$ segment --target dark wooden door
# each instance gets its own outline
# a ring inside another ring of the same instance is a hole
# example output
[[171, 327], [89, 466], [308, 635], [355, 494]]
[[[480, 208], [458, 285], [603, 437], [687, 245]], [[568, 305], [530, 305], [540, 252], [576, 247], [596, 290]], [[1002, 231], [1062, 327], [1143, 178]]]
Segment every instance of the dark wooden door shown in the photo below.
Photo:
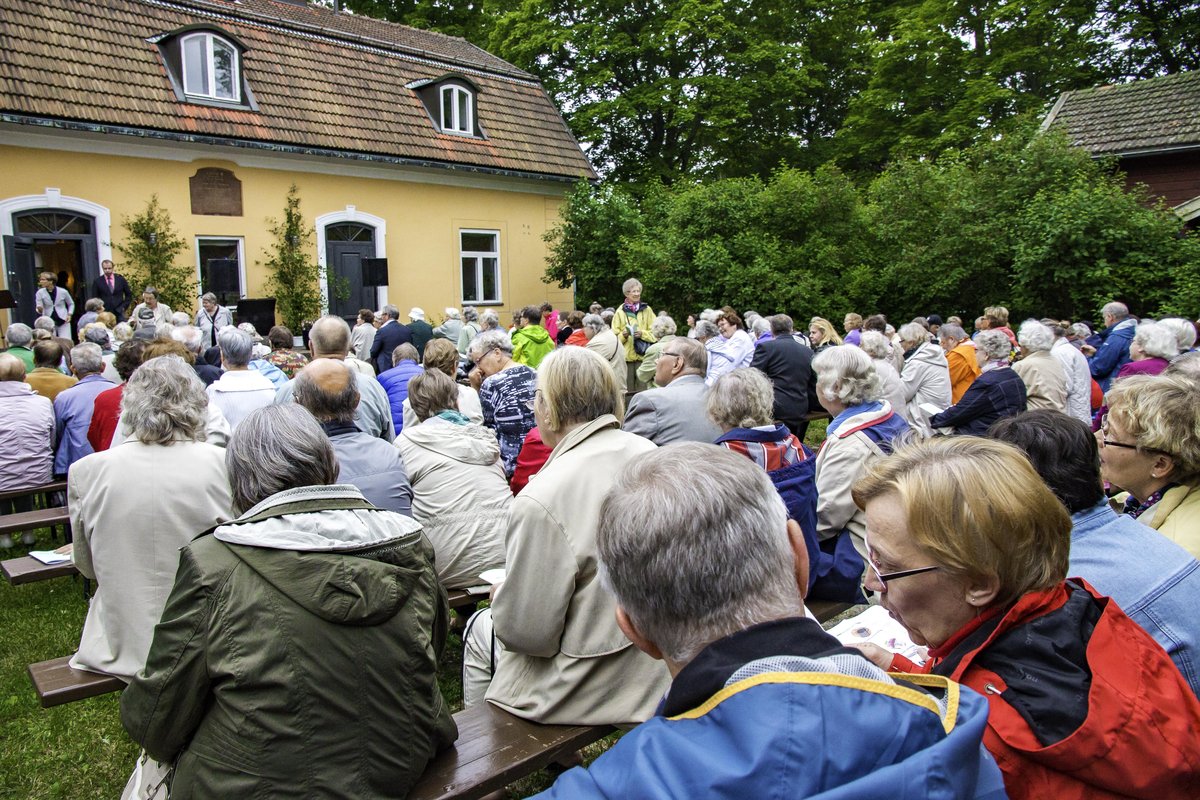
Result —
[[376, 309], [376, 287], [364, 287], [362, 277], [362, 260], [375, 256], [374, 229], [370, 226], [342, 223], [326, 227], [327, 282], [329, 293], [329, 314], [343, 317], [353, 326], [359, 310], [363, 308]]

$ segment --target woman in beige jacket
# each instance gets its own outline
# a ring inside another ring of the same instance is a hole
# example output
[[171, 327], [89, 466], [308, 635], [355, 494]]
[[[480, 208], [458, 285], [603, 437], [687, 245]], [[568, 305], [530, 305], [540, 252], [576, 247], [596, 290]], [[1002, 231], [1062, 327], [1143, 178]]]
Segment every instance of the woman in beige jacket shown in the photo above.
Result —
[[[554, 450], [543, 468], [514, 500], [507, 533], [507, 578], [496, 590], [491, 608], [471, 621], [465, 647], [464, 702], [477, 702], [493, 655], [495, 666], [485, 699], [525, 719], [554, 724], [634, 724], [649, 718], [671, 681], [666, 667], [635, 648], [616, 625], [614, 600], [600, 582], [595, 538], [601, 504], [621, 469], [654, 453], [654, 443], [619, 429], [624, 407], [614, 374], [602, 357], [583, 348], [563, 348], [549, 355], [541, 365], [534, 411], [544, 442]], [[493, 651], [488, 629], [493, 628], [498, 645]]]

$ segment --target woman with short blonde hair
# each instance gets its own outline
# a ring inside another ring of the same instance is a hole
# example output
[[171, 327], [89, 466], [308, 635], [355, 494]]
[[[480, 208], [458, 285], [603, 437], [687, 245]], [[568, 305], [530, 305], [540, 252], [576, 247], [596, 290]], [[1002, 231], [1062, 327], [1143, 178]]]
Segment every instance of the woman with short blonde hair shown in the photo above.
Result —
[[[984, 742], [1003, 771], [1008, 795], [1015, 800], [1055, 797], [1180, 797], [1194, 794], [1200, 759], [1200, 740], [1193, 734], [1200, 722], [1200, 703], [1164, 650], [1113, 602], [1081, 582], [1067, 580], [1072, 519], [1018, 448], [1004, 442], [974, 437], [937, 438], [906, 447], [872, 464], [852, 493], [867, 518], [868, 567], [865, 584], [916, 643], [930, 648], [923, 666], [872, 644], [859, 647], [877, 665], [890, 671], [940, 674], [985, 695], [991, 710]], [[1114, 724], [1123, 734], [1113, 738]]]

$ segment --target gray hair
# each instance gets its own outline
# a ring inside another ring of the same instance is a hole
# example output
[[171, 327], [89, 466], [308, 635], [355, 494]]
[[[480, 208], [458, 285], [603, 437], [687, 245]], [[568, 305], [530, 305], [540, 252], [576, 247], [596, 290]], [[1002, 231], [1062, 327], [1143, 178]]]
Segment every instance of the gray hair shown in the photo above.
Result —
[[1039, 321], [1029, 318], [1020, 325], [1017, 336], [1021, 348], [1026, 351], [1049, 351], [1053, 346], [1055, 337], [1052, 329]]
[[170, 339], [175, 327], [174, 323], [167, 322], [159, 325], [157, 327], [151, 326], [154, 331], [154, 338], [161, 339]]
[[126, 322], [118, 322], [113, 329], [113, 338], [116, 343], [123, 343], [132, 340], [134, 334], [133, 327]]
[[699, 314], [699, 319], [715, 323], [718, 318], [722, 315], [722, 312], [714, 309], [706, 308]]
[[1187, 377], [1196, 380], [1200, 380], [1200, 352], [1188, 352], [1182, 354], [1173, 360], [1163, 372], [1164, 375], [1170, 375]]
[[1008, 358], [1012, 351], [1011, 342], [1004, 332], [998, 330], [988, 329], [977, 334], [974, 340], [977, 350], [983, 353], [988, 361], [994, 361]]
[[928, 343], [931, 339], [931, 335], [928, 329], [919, 323], [911, 322], [901, 326], [898, 332], [898, 334], [902, 343], [910, 343], [915, 342], [921, 344]]
[[837, 401], [849, 407], [881, 399], [883, 395], [883, 384], [875, 369], [870, 357], [861, 349], [853, 345], [841, 345], [831, 347], [816, 355], [812, 363], [818, 390], [828, 399]]
[[355, 414], [361, 398], [356, 379], [349, 366], [335, 359], [314, 360], [313, 364], [329, 362], [346, 372], [344, 384], [337, 391], [329, 391], [313, 376], [319, 371], [306, 368], [298, 372], [292, 384], [294, 401], [306, 409], [319, 421], [328, 421], [350, 424], [354, 422]]
[[1138, 326], [1132, 340], [1131, 344], [1137, 344], [1147, 356], [1168, 359], [1174, 359], [1179, 353], [1177, 333], [1171, 327], [1161, 323], [1147, 322]]
[[1103, 306], [1102, 311], [1102, 316], [1111, 316], [1119, 320], [1129, 317], [1129, 311], [1127, 306], [1123, 303], [1114, 301]]
[[498, 349], [509, 355], [513, 353], [513, 345], [507, 333], [499, 329], [483, 331], [469, 342], [467, 354], [469, 359], [475, 361], [491, 350]]
[[600, 331], [608, 326], [600, 315], [589, 313], [583, 317], [582, 324], [585, 329], [590, 329], [596, 332]]
[[245, 332], [235, 328], [228, 326], [220, 330], [218, 337], [218, 343], [223, 364], [235, 367], [246, 367], [251, 359], [253, 348], [253, 342]]
[[[800, 615], [802, 606], [787, 529], [787, 511], [765, 471], [741, 455], [702, 443], [677, 443], [660, 449], [653, 459], [636, 460], [617, 474], [615, 484], [604, 499], [598, 517], [597, 541], [601, 578], [635, 627], [675, 664], [687, 664], [705, 645], [762, 622]], [[712, 491], [710, 478], [714, 472], [725, 478], [721, 492]]]
[[861, 335], [860, 347], [871, 359], [883, 359], [888, 356], [890, 349], [890, 343], [886, 337], [880, 332], [871, 330], [864, 330]]
[[479, 317], [480, 328], [484, 331], [495, 329], [499, 329], [500, 325], [498, 316], [494, 310], [490, 309], [486, 309]]
[[794, 333], [794, 324], [792, 318], [786, 314], [780, 313], [769, 318], [771, 332], [777, 336]]
[[716, 381], [708, 395], [706, 403], [707, 416], [722, 429], [747, 428], [770, 425], [774, 422], [773, 412], [774, 398], [773, 387], [769, 379], [757, 369], [744, 367], [735, 369], [723, 375]]
[[52, 335], [56, 332], [57, 327], [52, 319], [48, 316], [40, 316], [35, 319], [34, 325], [34, 329], [39, 329], [49, 331]]
[[89, 374], [101, 372], [104, 367], [102, 350], [96, 343], [86, 342], [72, 348], [70, 352], [70, 361], [73, 369], [77, 375], [82, 376]]
[[313, 325], [309, 333], [310, 348], [314, 356], [323, 355], [333, 355], [344, 357], [349, 353], [352, 333], [348, 324], [341, 316], [327, 315], [318, 319]]
[[188, 313], [181, 311], [176, 311], [171, 314], [170, 322], [173, 326], [178, 327], [189, 325], [193, 321], [191, 317]]
[[409, 360], [415, 362], [419, 360], [420, 356], [415, 346], [410, 343], [406, 342], [398, 345], [394, 348], [391, 355], [393, 366], [398, 366], [402, 361]]
[[751, 326], [751, 331], [757, 336], [767, 333], [771, 331], [771, 323], [768, 319], [758, 316], [753, 319]]
[[104, 309], [103, 301], [99, 298], [89, 298], [84, 305], [85, 311], [90, 312], [98, 312]]
[[940, 326], [938, 334], [939, 341], [949, 339], [957, 342], [961, 342], [969, 338], [961, 325], [951, 323], [947, 323]]
[[152, 295], [156, 300], [159, 299], [159, 292], [154, 286], [147, 285], [144, 289], [142, 293], [143, 295], [148, 294]]
[[694, 337], [702, 341], [713, 338], [721, 334], [715, 323], [705, 319], [700, 319], [693, 328]]
[[6, 338], [10, 347], [28, 347], [33, 339], [33, 330], [27, 325], [23, 323], [12, 323], [8, 329]]
[[98, 345], [103, 349], [108, 348], [110, 344], [110, 340], [107, 328], [100, 323], [90, 323], [83, 329], [83, 337], [84, 341], [94, 343]]
[[247, 334], [253, 342], [258, 343], [262, 341], [262, 337], [257, 331], [253, 324], [249, 322], [244, 322], [237, 325], [237, 329]]
[[218, 304], [218, 299], [215, 293], [211, 292], [205, 292], [201, 297], [201, 302], [209, 302], [214, 304]]
[[457, 320], [460, 319], [460, 312], [458, 309], [451, 307], [447, 307], [443, 310], [447, 319], [453, 319]]
[[708, 353], [703, 343], [691, 338], [678, 338], [672, 341], [673, 350], [680, 356], [684, 365], [683, 374], [692, 374], [705, 375], [708, 363]]
[[675, 322], [671, 317], [664, 314], [660, 314], [651, 325], [650, 330], [651, 334], [656, 340], [661, 339], [666, 336], [672, 336], [676, 334], [677, 330], [677, 326]]
[[313, 416], [298, 404], [292, 403], [262, 407], [252, 412], [239, 424], [226, 449], [226, 466], [232, 492], [233, 508], [239, 515], [273, 495], [292, 488], [329, 485], [337, 482], [339, 466], [331, 443]]
[[1082, 323], [1075, 323], [1070, 326], [1070, 332], [1078, 338], [1085, 339], [1091, 336], [1092, 332], [1088, 327], [1088, 326]]
[[191, 366], [177, 355], [166, 355], [151, 359], [137, 368], [126, 383], [121, 400], [121, 417], [124, 433], [147, 444], [167, 445], [175, 441], [204, 441], [208, 401], [204, 386]]
[[0, 353], [0, 382], [21, 382], [25, 381], [26, 371], [25, 363], [19, 358], [9, 353]]
[[464, 306], [462, 310], [462, 319], [467, 322], [473, 322], [478, 320], [479, 314], [475, 308], [471, 306]]
[[203, 348], [203, 335], [200, 329], [194, 325], [189, 324], [177, 327], [171, 332], [171, 337], [182, 344], [191, 352], [195, 354], [200, 354]]
[[387, 315], [389, 319], [395, 320], [399, 320], [400, 313], [398, 309], [395, 305], [388, 304], [383, 306], [379, 313]]
[[634, 278], [630, 278], [625, 281], [622, 286], [622, 293], [627, 294], [635, 288], [635, 287], [639, 289], [643, 288], [642, 283], [638, 280]]
[[1165, 318], [1160, 320], [1159, 324], [1167, 327], [1175, 333], [1179, 353], [1185, 353], [1193, 348], [1197, 339], [1197, 333], [1195, 325], [1190, 321], [1179, 318]]

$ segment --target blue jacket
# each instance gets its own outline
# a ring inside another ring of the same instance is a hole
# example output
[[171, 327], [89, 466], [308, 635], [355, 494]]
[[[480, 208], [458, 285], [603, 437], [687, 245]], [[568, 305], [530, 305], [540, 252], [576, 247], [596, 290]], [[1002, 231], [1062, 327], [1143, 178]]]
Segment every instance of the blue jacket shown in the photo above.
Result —
[[392, 368], [378, 375], [378, 380], [385, 390], [388, 396], [394, 426], [397, 434], [403, 429], [403, 404], [408, 394], [408, 382], [414, 376], [422, 372], [423, 368], [415, 362], [410, 360], [404, 360]]
[[1185, 550], [1156, 531], [1123, 514], [1116, 514], [1104, 499], [1095, 506], [1072, 515], [1073, 522], [1069, 574], [1081, 577], [1103, 594], [1112, 597], [1126, 614], [1157, 641], [1167, 652], [1195, 694], [1200, 695], [1200, 619], [1194, 611], [1200, 592], [1200, 563]]
[[[572, 768], [539, 798], [652, 798], [818, 798], [828, 800], [896, 798], [961, 799], [1006, 797], [999, 768], [981, 744], [989, 710], [982, 696], [937, 676], [905, 676], [899, 684], [824, 632], [812, 619], [784, 619], [752, 627], [709, 645], [677, 675], [659, 713], [629, 733], [587, 769]], [[935, 696], [947, 701], [951, 713], [939, 712]]]
[[1103, 391], [1107, 391], [1121, 367], [1131, 360], [1129, 346], [1136, 331], [1137, 323], [1133, 318], [1127, 318], [1098, 334], [1100, 341], [1095, 354], [1088, 359], [1090, 372]]
[[958, 403], [930, 418], [930, 425], [935, 428], [954, 427], [955, 433], [981, 436], [985, 435], [991, 424], [999, 419], [1022, 413], [1027, 409], [1026, 387], [1019, 375], [1010, 368], [999, 368], [984, 372], [971, 384]]

